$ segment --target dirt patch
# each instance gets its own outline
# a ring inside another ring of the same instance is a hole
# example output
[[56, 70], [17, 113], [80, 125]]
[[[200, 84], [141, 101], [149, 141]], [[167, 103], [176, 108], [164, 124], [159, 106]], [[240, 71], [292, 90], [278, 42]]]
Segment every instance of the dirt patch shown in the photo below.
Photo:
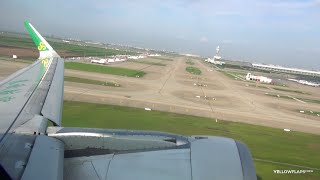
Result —
[[177, 82], [183, 85], [191, 87], [197, 87], [201, 88], [201, 87], [205, 89], [206, 90], [221, 90], [225, 89], [224, 87], [218, 84], [209, 83], [201, 81], [184, 80], [177, 80]]
[[36, 58], [39, 56], [38, 50], [29, 48], [12, 47], [8, 46], [0, 46], [0, 54], [3, 55], [7, 56], [12, 57], [12, 55], [17, 55], [18, 57], [25, 58], [25, 57]]

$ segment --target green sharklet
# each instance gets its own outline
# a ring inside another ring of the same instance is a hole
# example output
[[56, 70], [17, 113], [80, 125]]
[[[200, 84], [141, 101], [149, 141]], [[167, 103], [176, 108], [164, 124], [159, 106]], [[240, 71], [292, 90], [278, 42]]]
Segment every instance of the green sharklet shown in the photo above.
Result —
[[30, 25], [30, 23], [26, 21], [25, 20], [24, 24], [30, 35], [33, 40], [39, 51], [47, 51], [49, 50], [39, 37]]
[[[33, 41], [37, 47], [38, 50], [41, 51], [47, 51], [49, 50], [48, 47], [47, 48], [44, 42], [43, 43], [40, 37], [36, 32], [37, 31], [33, 29], [31, 25], [28, 21], [25, 21], [24, 24], [30, 35]], [[40, 69], [37, 80], [38, 80], [39, 83], [42, 79], [46, 71], [49, 67], [50, 61], [52, 61], [48, 58], [44, 58], [46, 59], [41, 60]]]

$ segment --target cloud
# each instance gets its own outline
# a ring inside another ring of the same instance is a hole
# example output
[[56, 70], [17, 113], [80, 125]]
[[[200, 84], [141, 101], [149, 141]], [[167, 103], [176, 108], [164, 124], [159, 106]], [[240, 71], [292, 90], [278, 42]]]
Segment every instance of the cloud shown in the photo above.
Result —
[[200, 42], [203, 43], [207, 43], [208, 41], [207, 37], [204, 36], [200, 38]]

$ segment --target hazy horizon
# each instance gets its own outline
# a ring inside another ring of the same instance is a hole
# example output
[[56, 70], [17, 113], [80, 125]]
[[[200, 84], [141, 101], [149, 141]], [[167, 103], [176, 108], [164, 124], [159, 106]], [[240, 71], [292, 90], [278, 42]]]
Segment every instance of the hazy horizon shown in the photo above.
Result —
[[0, 29], [8, 31], [25, 32], [23, 21], [28, 20], [43, 34], [66, 38], [71, 38], [96, 41], [106, 43], [124, 44], [141, 47], [172, 51], [182, 53], [197, 54], [203, 56], [214, 56], [215, 48], [219, 45], [221, 49], [221, 56], [226, 59], [275, 64], [285, 66], [320, 70], [320, 26], [318, 22], [320, 18], [320, 0], [293, 0], [289, 1], [269, 0], [249, 0], [245, 2], [238, 0], [215, 1], [201, 0], [179, 0], [175, 1], [163, 0], [155, 0], [151, 1], [139, 0], [102, 1], [96, 0], [90, 1], [78, 0], [46, 2], [37, 0], [31, 2], [20, 0], [5, 0], [0, 3]]

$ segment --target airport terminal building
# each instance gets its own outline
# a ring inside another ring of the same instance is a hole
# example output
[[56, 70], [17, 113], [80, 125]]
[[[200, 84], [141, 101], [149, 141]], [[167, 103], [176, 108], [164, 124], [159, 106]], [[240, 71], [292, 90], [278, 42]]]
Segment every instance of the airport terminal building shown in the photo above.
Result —
[[260, 64], [252, 63], [253, 68], [265, 70], [271, 71], [275, 71], [287, 73], [299, 74], [313, 76], [319, 76], [320, 78], [320, 72], [318, 71], [313, 71], [300, 69], [294, 68], [289, 68], [280, 66], [270, 65]]

